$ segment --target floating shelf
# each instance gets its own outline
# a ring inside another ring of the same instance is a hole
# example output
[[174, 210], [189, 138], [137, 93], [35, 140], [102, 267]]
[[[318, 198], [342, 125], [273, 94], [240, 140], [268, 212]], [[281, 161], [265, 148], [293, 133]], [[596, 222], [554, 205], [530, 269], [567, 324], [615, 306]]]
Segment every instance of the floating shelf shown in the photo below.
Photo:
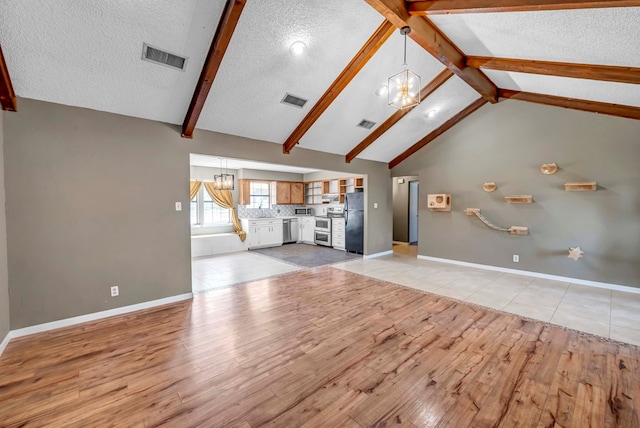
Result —
[[531, 204], [532, 202], [532, 196], [530, 195], [513, 195], [509, 196], [506, 196], [505, 198], [509, 204]]
[[512, 226], [508, 228], [502, 228], [494, 225], [488, 221], [485, 217], [480, 214], [480, 209], [476, 208], [466, 208], [465, 212], [467, 216], [475, 216], [479, 218], [484, 224], [491, 228], [495, 230], [506, 232], [516, 235], [528, 235], [528, 227], [520, 226]]
[[556, 163], [546, 163], [541, 165], [541, 172], [546, 175], [556, 174], [558, 167]]
[[446, 212], [451, 211], [451, 194], [428, 194], [428, 203], [427, 203], [429, 211], [437, 211]]
[[569, 183], [565, 183], [565, 191], [596, 191], [597, 187], [597, 182], [567, 182]]
[[483, 190], [486, 192], [492, 192], [496, 190], [497, 188], [497, 186], [495, 182], [487, 182], [483, 184]]

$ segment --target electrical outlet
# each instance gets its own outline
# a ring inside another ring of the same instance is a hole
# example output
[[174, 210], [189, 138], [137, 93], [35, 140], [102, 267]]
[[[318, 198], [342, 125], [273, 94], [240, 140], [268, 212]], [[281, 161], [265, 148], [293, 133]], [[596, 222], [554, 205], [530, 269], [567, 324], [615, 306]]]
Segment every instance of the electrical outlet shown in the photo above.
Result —
[[519, 255], [513, 255], [513, 262], [514, 262], [518, 263], [519, 261]]
[[181, 202], [175, 202], [175, 209], [176, 211], [180, 211], [182, 210], [182, 206]]
[[119, 287], [117, 286], [112, 286], [111, 288], [110, 286], [111, 297], [115, 297], [119, 295]]

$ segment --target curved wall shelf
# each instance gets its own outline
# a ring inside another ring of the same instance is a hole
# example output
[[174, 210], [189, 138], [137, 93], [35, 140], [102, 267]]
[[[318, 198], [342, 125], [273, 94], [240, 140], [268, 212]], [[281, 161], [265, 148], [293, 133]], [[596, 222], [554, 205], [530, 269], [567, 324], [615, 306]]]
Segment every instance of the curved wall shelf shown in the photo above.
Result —
[[496, 190], [497, 188], [497, 186], [495, 182], [487, 182], [483, 184], [483, 190], [486, 192], [492, 192]]
[[480, 209], [476, 208], [466, 208], [465, 212], [467, 216], [475, 216], [479, 218], [484, 224], [491, 228], [495, 230], [506, 232], [517, 235], [528, 235], [528, 228], [523, 226], [512, 226], [508, 228], [503, 228], [496, 226], [490, 222], [483, 216], [480, 213]]
[[555, 163], [548, 163], [542, 164], [541, 168], [541, 172], [546, 175], [551, 175], [556, 173], [558, 169], [558, 165], [554, 162]]

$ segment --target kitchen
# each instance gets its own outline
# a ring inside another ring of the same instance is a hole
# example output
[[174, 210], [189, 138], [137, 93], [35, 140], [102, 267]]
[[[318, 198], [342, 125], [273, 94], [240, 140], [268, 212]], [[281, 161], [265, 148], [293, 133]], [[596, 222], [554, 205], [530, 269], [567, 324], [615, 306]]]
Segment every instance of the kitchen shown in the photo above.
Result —
[[[212, 181], [214, 174], [227, 173], [233, 175], [234, 188], [231, 193], [242, 228], [247, 234], [244, 242], [240, 241], [229, 221], [216, 221], [206, 211], [209, 204], [209, 211], [218, 209], [203, 190], [192, 201], [192, 257], [200, 257], [246, 250], [254, 250], [280, 246], [293, 243], [308, 244], [358, 254], [363, 254], [365, 177], [336, 172], [312, 170], [287, 166], [244, 161], [235, 159], [223, 159], [191, 154], [191, 180]], [[194, 215], [196, 208], [200, 215]]]

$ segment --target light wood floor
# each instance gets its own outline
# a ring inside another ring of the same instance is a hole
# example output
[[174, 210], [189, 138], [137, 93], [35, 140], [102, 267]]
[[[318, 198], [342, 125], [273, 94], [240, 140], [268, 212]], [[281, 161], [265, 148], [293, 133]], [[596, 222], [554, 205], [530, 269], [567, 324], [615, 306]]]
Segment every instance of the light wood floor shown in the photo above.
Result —
[[413, 257], [417, 257], [417, 254], [418, 246], [416, 245], [415, 245], [393, 244], [393, 252], [396, 254], [408, 256]]
[[301, 270], [283, 276], [202, 294], [189, 301], [12, 341], [0, 359], [0, 426], [149, 427], [161, 426], [292, 427], [498, 427], [638, 427], [640, 419], [640, 352], [637, 347], [612, 343], [545, 324], [464, 304], [330, 267]]

